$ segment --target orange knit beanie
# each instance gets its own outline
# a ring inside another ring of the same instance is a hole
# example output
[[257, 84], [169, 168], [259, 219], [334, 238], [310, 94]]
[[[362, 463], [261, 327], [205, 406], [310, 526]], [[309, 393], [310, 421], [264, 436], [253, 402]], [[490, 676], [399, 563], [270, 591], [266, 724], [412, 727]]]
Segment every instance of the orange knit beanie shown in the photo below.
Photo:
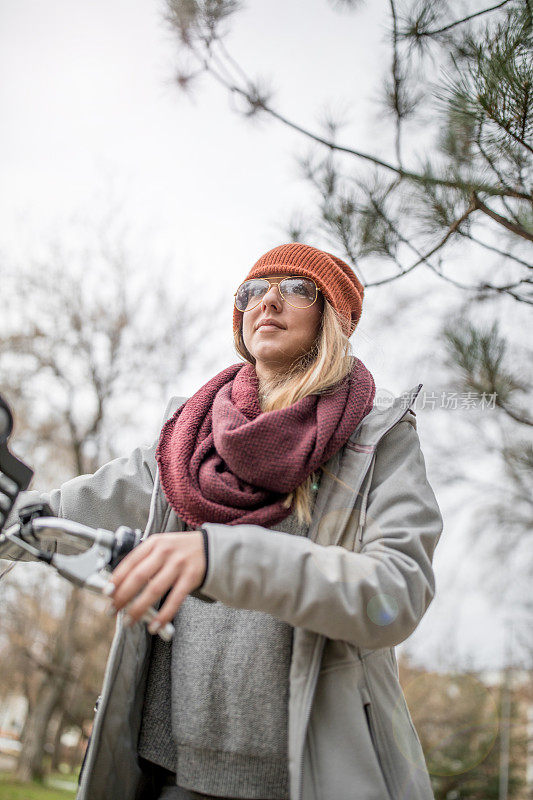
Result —
[[[345, 332], [349, 337], [353, 332], [361, 316], [364, 287], [350, 267], [339, 258], [329, 253], [301, 243], [291, 243], [275, 247], [262, 256], [252, 267], [245, 280], [255, 277], [275, 276], [281, 270], [290, 272], [290, 275], [304, 276], [313, 279], [324, 296], [343, 319]], [[233, 329], [239, 330], [243, 314], [234, 307], [233, 318]]]

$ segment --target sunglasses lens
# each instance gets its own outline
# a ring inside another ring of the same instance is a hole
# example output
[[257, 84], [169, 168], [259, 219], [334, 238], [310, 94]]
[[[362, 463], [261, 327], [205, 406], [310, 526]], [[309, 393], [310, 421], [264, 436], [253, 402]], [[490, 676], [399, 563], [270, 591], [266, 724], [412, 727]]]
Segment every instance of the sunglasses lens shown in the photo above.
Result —
[[257, 278], [248, 280], [241, 285], [237, 291], [235, 299], [235, 305], [239, 311], [244, 312], [258, 305], [261, 300], [270, 288], [267, 280]]
[[[317, 287], [313, 281], [304, 277], [291, 277], [282, 279], [278, 286], [280, 294], [285, 301], [294, 307], [305, 308], [313, 305], [317, 296]], [[238, 289], [235, 298], [235, 304], [237, 309], [242, 312], [252, 309], [258, 305], [270, 288], [270, 284], [268, 280], [260, 278], [246, 280]]]
[[296, 307], [303, 308], [307, 307], [313, 304], [316, 300], [317, 288], [313, 281], [304, 277], [290, 277], [282, 280], [279, 285], [279, 289], [282, 296], [288, 303]]

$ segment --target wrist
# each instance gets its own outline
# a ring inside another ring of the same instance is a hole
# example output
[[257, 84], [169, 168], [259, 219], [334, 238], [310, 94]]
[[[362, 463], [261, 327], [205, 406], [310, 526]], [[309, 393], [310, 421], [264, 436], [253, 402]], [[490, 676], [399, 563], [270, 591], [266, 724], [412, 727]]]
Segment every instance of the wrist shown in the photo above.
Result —
[[202, 534], [203, 540], [204, 551], [205, 561], [205, 569], [203, 577], [197, 589], [198, 590], [202, 588], [206, 580], [208, 571], [209, 563], [209, 551], [208, 534], [205, 528], [201, 527], [198, 532]]

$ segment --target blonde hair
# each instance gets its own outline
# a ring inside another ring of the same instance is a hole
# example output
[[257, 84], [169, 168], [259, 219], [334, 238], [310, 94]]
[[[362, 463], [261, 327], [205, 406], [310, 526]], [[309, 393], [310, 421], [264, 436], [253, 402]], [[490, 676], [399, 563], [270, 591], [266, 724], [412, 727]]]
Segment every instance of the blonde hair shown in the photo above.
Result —
[[[269, 411], [284, 408], [311, 394], [323, 394], [332, 390], [350, 371], [352, 367], [349, 339], [343, 330], [342, 319], [329, 302], [324, 297], [324, 305], [319, 332], [311, 350], [294, 362], [286, 373], [278, 379], [261, 384], [259, 394], [262, 411]], [[309, 524], [311, 520], [312, 485], [317, 478], [316, 471], [285, 497], [284, 504], [287, 508], [293, 504], [298, 521]], [[234, 344], [239, 355], [254, 366], [256, 361], [245, 346], [242, 334], [242, 327], [234, 331]]]

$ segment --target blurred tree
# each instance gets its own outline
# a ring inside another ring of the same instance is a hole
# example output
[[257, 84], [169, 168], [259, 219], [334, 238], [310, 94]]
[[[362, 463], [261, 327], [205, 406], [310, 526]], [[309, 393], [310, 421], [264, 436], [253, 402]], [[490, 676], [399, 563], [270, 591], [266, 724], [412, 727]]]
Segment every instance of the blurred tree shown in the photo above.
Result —
[[[103, 598], [86, 597], [80, 589], [71, 589], [53, 574], [44, 570], [30, 571], [26, 570], [24, 582], [10, 576], [2, 585], [2, 615], [0, 623], [0, 695], [22, 694], [28, 699], [28, 713], [21, 738], [24, 750], [17, 770], [22, 781], [42, 776], [44, 772], [43, 754], [53, 747], [52, 766], [59, 767], [60, 739], [66, 729], [79, 729], [81, 737], [87, 737], [86, 729], [101, 682], [102, 672], [115, 622], [102, 613], [104, 605]], [[43, 596], [51, 598], [56, 602], [43, 603]], [[51, 738], [52, 727], [56, 731]]]
[[61, 475], [91, 473], [98, 465], [116, 456], [123, 446], [124, 436], [143, 428], [146, 407], [161, 408], [177, 378], [196, 356], [198, 344], [216, 324], [216, 308], [199, 309], [182, 290], [179, 301], [174, 295], [172, 274], [151, 264], [149, 270], [138, 269], [124, 242], [103, 240], [95, 247], [69, 247], [54, 243], [47, 253], [23, 268], [5, 269], [2, 282], [3, 315], [0, 328], [0, 387], [17, 412], [17, 449], [23, 455], [31, 449], [31, 460], [41, 484], [54, 485], [59, 476], [53, 474], [59, 464]]
[[[2, 284], [3, 307], [7, 309], [0, 324], [0, 389], [16, 411], [16, 451], [37, 469], [35, 488], [47, 490], [70, 477], [91, 472], [119, 453], [123, 433], [149, 435], [178, 375], [195, 359], [201, 342], [216, 320], [216, 308], [200, 314], [188, 297], [176, 301], [168, 284], [169, 276], [135, 271], [124, 243], [98, 239], [100, 245], [70, 252], [56, 245], [39, 263], [6, 274]], [[103, 610], [97, 599], [46, 575], [47, 567], [20, 565], [17, 571], [39, 569], [41, 578], [28, 594], [26, 580], [2, 582], [6, 612], [1, 627], [3, 642], [2, 657], [19, 665], [18, 689], [27, 693], [29, 705], [18, 766], [18, 777], [25, 781], [43, 776], [43, 759], [51, 720], [59, 715], [58, 725], [79, 725], [92, 716], [92, 706], [101, 680], [112, 629], [106, 617], [93, 625], [87, 622], [87, 609], [97, 613]]]
[[508, 607], [513, 628], [513, 651], [511, 663], [533, 663], [533, 609], [529, 588], [533, 579], [533, 550], [531, 536], [533, 529], [533, 448], [531, 436], [533, 417], [530, 412], [531, 380], [529, 342], [524, 342], [511, 349], [498, 321], [483, 325], [466, 320], [464, 315], [458, 313], [445, 324], [442, 331], [445, 346], [450, 389], [456, 393], [485, 398], [485, 410], [471, 417], [471, 438], [481, 444], [480, 458], [497, 460], [501, 468], [492, 474], [487, 470], [473, 470], [456, 458], [449, 466], [448, 483], [457, 487], [468, 482], [478, 491], [479, 501], [472, 504], [472, 511], [467, 534], [472, 550], [484, 554], [479, 566], [481, 578], [490, 602], [496, 612]]
[[[503, 730], [500, 697], [502, 686], [487, 686], [482, 675], [475, 672], [453, 673], [435, 673], [416, 669], [405, 658], [400, 663], [400, 677], [412, 718], [422, 745], [436, 800], [458, 800], [462, 798], [473, 800], [498, 800], [500, 793], [500, 738]], [[507, 783], [508, 797], [519, 797], [526, 784], [527, 758], [527, 714], [529, 702], [524, 702], [517, 690], [511, 698], [511, 718], [508, 779]]]
[[[533, 236], [532, 177], [533, 88], [532, 26], [532, 0], [505, 0], [464, 16], [461, 3], [430, 0], [400, 3], [390, 0], [384, 5], [389, 14], [390, 68], [383, 81], [380, 101], [394, 131], [389, 160], [338, 141], [343, 122], [325, 112], [322, 132], [312, 131], [279, 112], [266, 82], [252, 79], [224, 45], [228, 19], [242, 8], [237, 0], [166, 0], [166, 18], [179, 42], [182, 60], [177, 73], [177, 85], [189, 92], [203, 72], [209, 74], [234, 97], [240, 98], [245, 117], [270, 116], [316, 145], [299, 163], [316, 196], [315, 212], [303, 225], [296, 214], [287, 231], [293, 240], [320, 238], [332, 243], [348, 259], [368, 288], [400, 279], [424, 265], [439, 279], [466, 291], [473, 300], [501, 293], [523, 303], [533, 304], [530, 246]], [[452, 255], [457, 244], [463, 249], [467, 242], [483, 256], [483, 278], [467, 282], [458, 275], [443, 270], [443, 259]], [[405, 124], [418, 135], [416, 148], [405, 146]], [[332, 1], [333, 7], [356, 8], [359, 0]], [[372, 279], [365, 278], [367, 261], [371, 261]], [[433, 115], [428, 126], [428, 105]]]

